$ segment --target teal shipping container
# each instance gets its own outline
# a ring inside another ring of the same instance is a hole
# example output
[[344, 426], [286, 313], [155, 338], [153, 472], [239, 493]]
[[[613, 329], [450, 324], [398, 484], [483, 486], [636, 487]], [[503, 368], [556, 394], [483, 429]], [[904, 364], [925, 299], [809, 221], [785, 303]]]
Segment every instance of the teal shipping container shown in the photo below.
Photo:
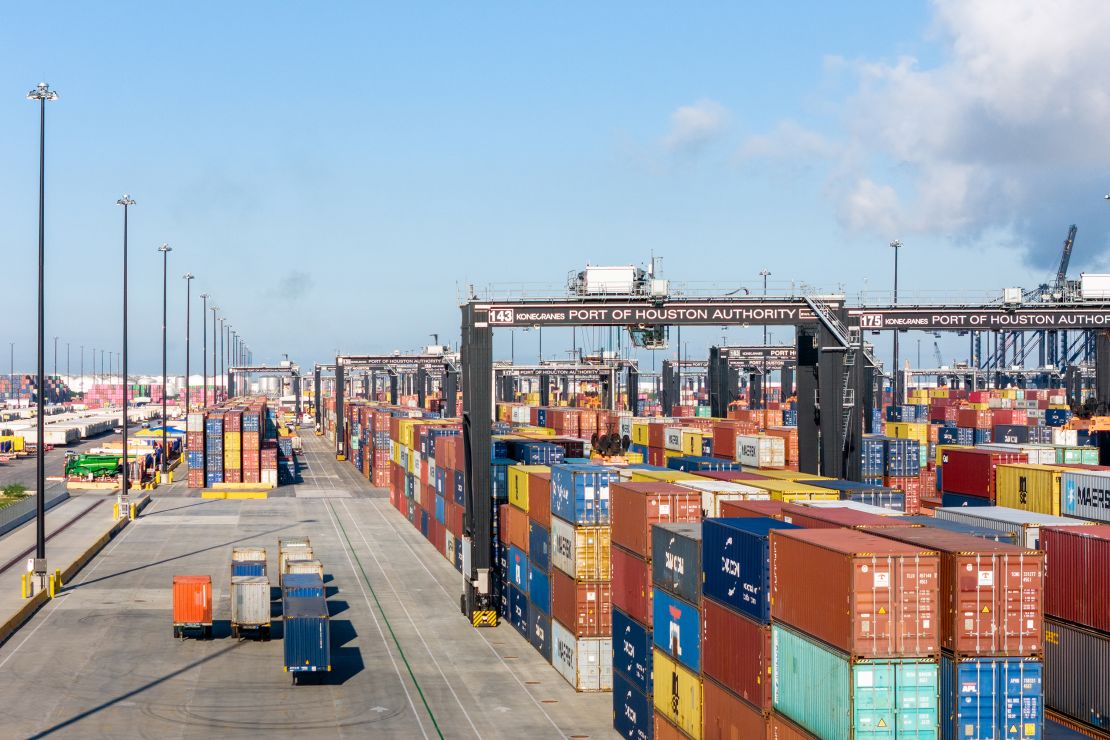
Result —
[[843, 740], [936, 740], [939, 735], [938, 691], [939, 687], [938, 663], [935, 659], [905, 658], [851, 660], [848, 655], [781, 624], [772, 626], [772, 692], [774, 709], [819, 737]]

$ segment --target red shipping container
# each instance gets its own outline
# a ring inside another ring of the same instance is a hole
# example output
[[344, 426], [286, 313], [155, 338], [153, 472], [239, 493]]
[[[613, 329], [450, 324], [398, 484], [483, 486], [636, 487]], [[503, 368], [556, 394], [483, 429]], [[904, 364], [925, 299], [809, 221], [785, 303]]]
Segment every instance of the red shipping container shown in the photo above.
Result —
[[550, 521], [551, 517], [550, 508], [551, 503], [550, 484], [550, 472], [529, 472], [529, 510], [528, 515], [545, 529], [550, 529]]
[[253, 469], [244, 468], [242, 472], [242, 483], [260, 483], [260, 472], [257, 468]]
[[224, 468], [224, 482], [231, 483], [242, 483], [242, 472], [241, 468]]
[[995, 479], [997, 464], [1027, 463], [1028, 455], [1024, 453], [985, 451], [972, 448], [952, 448], [943, 451], [941, 457], [941, 477], [944, 491], [988, 499], [993, 502], [995, 498]]
[[988, 429], [993, 428], [993, 416], [990, 410], [979, 410], [963, 408], [958, 410], [957, 423], [958, 427], [967, 428], [977, 428]]
[[516, 507], [510, 505], [504, 513], [508, 540], [509, 544], [514, 545], [527, 554], [529, 549], [529, 515]]
[[703, 683], [703, 740], [770, 740], [770, 717], [735, 696], [708, 677]]
[[831, 529], [840, 527], [861, 529], [865, 528], [906, 527], [905, 522], [899, 522], [900, 517], [878, 515], [845, 507], [808, 507], [796, 504], [786, 503], [781, 509], [783, 521], [810, 529]]
[[651, 528], [653, 524], [677, 522], [701, 522], [701, 493], [674, 484], [662, 482], [631, 482], [627, 483], [613, 483], [610, 487], [610, 502], [611, 542], [647, 559], [651, 557]]
[[186, 439], [187, 449], [193, 451], [201, 451], [205, 449], [204, 440], [204, 432], [187, 432]]
[[207, 575], [179, 575], [172, 578], [173, 624], [189, 626], [212, 625], [212, 586], [211, 577]]
[[652, 623], [652, 577], [650, 563], [618, 546], [612, 546], [610, 552], [612, 572], [612, 604], [633, 618], [637, 622], [650, 627]]
[[665, 467], [665, 457], [664, 450], [660, 448], [650, 447], [648, 449], [647, 464], [660, 467]]
[[702, 629], [701, 653], [703, 674], [714, 679], [741, 698], [763, 710], [770, 710], [772, 706], [771, 661], [771, 626], [758, 623], [707, 598], [703, 598], [701, 611]]
[[655, 448], [660, 450], [665, 449], [665, 430], [668, 425], [673, 426], [673, 423], [663, 422], [648, 422], [648, 448]]
[[839, 529], [777, 530], [771, 531], [771, 591], [772, 619], [782, 621], [856, 657], [928, 657], [939, 653], [939, 557], [934, 551], [855, 530]]
[[457, 538], [462, 537], [462, 527], [465, 508], [449, 500], [446, 504], [446, 525], [448, 530]]
[[937, 551], [940, 559], [939, 584], [941, 624], [941, 647], [961, 655], [1032, 657], [1042, 653], [1045, 553], [1038, 551], [931, 527], [909, 527], [875, 531], [877, 535]]
[[1110, 524], [1077, 527], [1046, 527], [1041, 530], [1041, 542], [1045, 552], [1047, 569], [1045, 589], [1045, 614], [1104, 632], [1110, 632]]
[[1028, 420], [1027, 411], [1020, 409], [992, 409], [992, 426], [1003, 425], [1015, 425], [1024, 426], [1028, 424]]
[[922, 479], [918, 476], [901, 477], [887, 476], [883, 479], [884, 486], [903, 492], [905, 496], [905, 514], [916, 514], [920, 509], [920, 501], [925, 492], [935, 492], [935, 487], [931, 489], [926, 489]]
[[577, 637], [591, 637], [610, 636], [612, 631], [612, 586], [611, 582], [593, 581], [576, 581], [558, 569], [553, 569], [551, 573], [551, 615]]
[[737, 500], [720, 501], [720, 517], [767, 517], [782, 520], [784, 507], [788, 504], [781, 501], [769, 500], [765, 501], [755, 500], [751, 501]]
[[499, 539], [501, 543], [507, 545], [509, 544], [508, 535], [508, 515], [507, 511], [511, 506], [508, 504], [501, 504], [498, 506], [499, 522], [499, 527], [498, 531], [499, 535]]

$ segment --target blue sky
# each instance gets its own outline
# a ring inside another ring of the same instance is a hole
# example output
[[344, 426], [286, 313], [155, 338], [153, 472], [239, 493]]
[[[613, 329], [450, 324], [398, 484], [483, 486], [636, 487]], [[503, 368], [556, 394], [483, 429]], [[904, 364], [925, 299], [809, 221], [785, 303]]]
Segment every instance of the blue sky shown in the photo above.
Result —
[[[0, 239], [8, 320], [0, 340], [16, 342], [16, 366], [30, 369], [33, 358], [37, 114], [23, 94], [44, 79], [63, 96], [48, 110], [48, 334], [76, 346], [119, 347], [120, 193], [132, 193], [132, 372], [152, 372], [160, 367], [160, 243], [170, 242], [171, 370], [184, 368], [184, 271], [195, 273], [194, 294], [209, 292], [264, 361], [288, 354], [306, 365], [335, 353], [415, 349], [433, 332], [457, 338], [456, 290], [468, 283], [561, 282], [584, 263], [642, 263], [654, 252], [671, 279], [754, 283], [764, 266], [780, 279], [856, 291], [890, 284], [890, 238], [903, 239], [903, 289], [991, 289], [1043, 280], [1069, 222], [1081, 226], [1072, 274], [1099, 262], [1110, 216], [1101, 203], [1105, 159], [1098, 108], [1057, 104], [1064, 93], [1092, 101], [1107, 83], [1083, 73], [1105, 66], [1106, 12], [1083, 3], [1051, 20], [1068, 28], [1080, 12], [1087, 30], [1061, 49], [1021, 36], [1035, 26], [1052, 35], [1052, 23], [1008, 10], [1016, 3], [986, 2], [974, 11], [942, 0], [932, 3], [800, 3], [740, 7], [736, 3], [670, 4], [371, 4], [192, 3], [187, 5], [42, 3], [6, 7], [0, 26], [0, 152]], [[1023, 106], [1006, 97], [1009, 70], [1021, 74]], [[199, 307], [194, 313], [194, 367], [199, 364]], [[1052, 58], [1055, 77], [1029, 74]], [[701, 355], [710, 333], [690, 337]]]

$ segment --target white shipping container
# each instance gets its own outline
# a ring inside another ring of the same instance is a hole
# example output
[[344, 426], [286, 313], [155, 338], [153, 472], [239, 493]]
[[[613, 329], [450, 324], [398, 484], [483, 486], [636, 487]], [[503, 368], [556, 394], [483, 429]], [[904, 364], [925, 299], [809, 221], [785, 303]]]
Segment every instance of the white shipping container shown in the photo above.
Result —
[[561, 675], [579, 692], [612, 691], [612, 638], [577, 638], [558, 621], [553, 619], [551, 623], [552, 629], [552, 664]]
[[767, 491], [748, 485], [728, 481], [706, 480], [692, 481], [675, 481], [678, 485], [701, 492], [702, 496], [701, 505], [704, 517], [720, 517], [720, 505], [722, 501], [739, 500], [769, 500], [770, 496]]
[[1033, 464], [1056, 465], [1056, 449], [1050, 445], [998, 443], [992, 443], [983, 445], [977, 445], [975, 449], [982, 450], [1021, 453], [1025, 453], [1028, 457], [1028, 463]]
[[238, 547], [233, 549], [231, 558], [233, 562], [244, 561], [267, 561], [267, 553], [265, 548], [257, 547]]
[[1061, 477], [1061, 514], [1110, 523], [1110, 473], [1099, 471], [1065, 472]]
[[667, 450], [682, 452], [682, 427], [666, 427], [664, 430], [664, 448]]
[[1064, 429], [1052, 427], [1052, 443], [1055, 447], [1057, 445], [1070, 446], [1078, 446], [1078, 435], [1077, 430], [1069, 429]]
[[322, 582], [324, 576], [324, 568], [320, 560], [314, 559], [307, 559], [303, 560], [297, 559], [291, 559], [286, 561], [286, 574], [314, 574], [319, 576]]
[[904, 512], [854, 501], [848, 500], [833, 500], [831, 501], [801, 501], [796, 503], [809, 507], [820, 508], [847, 508], [880, 516], [895, 517], [899, 517], [904, 516]]
[[186, 427], [188, 432], [204, 432], [204, 413], [189, 413], [187, 416], [187, 425]]
[[1090, 273], [1081, 273], [1080, 278], [1080, 297], [1086, 300], [1105, 300], [1110, 299], [1110, 274]]
[[562, 571], [576, 580], [610, 580], [611, 574], [609, 552], [610, 544], [609, 525], [597, 525], [577, 527], [553, 515], [551, 521], [550, 549], [552, 566]]
[[450, 564], [454, 565], [456, 558], [456, 543], [454, 535], [448, 531], [444, 531], [445, 541], [445, 557]]
[[627, 437], [631, 440], [632, 432], [632, 425], [633, 421], [631, 416], [620, 416], [618, 423], [618, 431], [622, 438]]
[[264, 576], [236, 576], [231, 579], [231, 622], [233, 626], [268, 626], [271, 620], [270, 611], [271, 602], [270, 597], [270, 583], [268, 578]]
[[761, 435], [747, 436], [739, 434], [736, 438], [736, 459], [745, 466], [765, 468], [785, 468], [785, 441], [780, 437]]
[[526, 406], [512, 406], [510, 409], [510, 420], [515, 423], [524, 424], [529, 424], [531, 419], [530, 408]]
[[1008, 532], [1015, 532], [1019, 534], [1019, 544], [1031, 549], [1038, 549], [1041, 526], [1080, 526], [1093, 524], [1090, 522], [998, 506], [985, 507], [942, 507], [935, 510], [935, 516], [939, 519], [960, 522], [995, 531]]

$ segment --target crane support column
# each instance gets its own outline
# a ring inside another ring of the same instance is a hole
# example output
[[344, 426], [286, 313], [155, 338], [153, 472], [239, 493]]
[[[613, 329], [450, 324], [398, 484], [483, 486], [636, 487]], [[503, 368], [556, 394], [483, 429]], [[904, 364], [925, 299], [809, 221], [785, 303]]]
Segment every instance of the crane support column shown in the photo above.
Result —
[[336, 417], [335, 432], [336, 460], [345, 460], [347, 453], [345, 439], [344, 403], [345, 385], [344, 367], [341, 361], [337, 357], [335, 373], [335, 409]]
[[322, 429], [322, 415], [321, 370], [318, 364], [314, 369], [314, 400], [315, 422], [318, 429]]
[[493, 414], [489, 380], [492, 376], [492, 331], [484, 321], [481, 327], [476, 326], [474, 305], [463, 306], [462, 339], [463, 442], [465, 459], [463, 570], [465, 582], [461, 602], [462, 610], [476, 626], [496, 626], [497, 620], [493, 586], [496, 581], [491, 571], [495, 564], [493, 556], [492, 519], [493, 503], [490, 493], [490, 468]]
[[797, 408], [799, 459], [799, 472], [818, 474], [819, 469], [819, 442], [818, 427], [819, 419], [816, 404], [818, 362], [817, 337], [816, 326], [798, 326], [796, 330], [797, 346]]
[[631, 412], [633, 417], [639, 416], [639, 382], [638, 369], [630, 364], [627, 368], [627, 376], [626, 374], [627, 386], [626, 390], [628, 401], [628, 408]]

